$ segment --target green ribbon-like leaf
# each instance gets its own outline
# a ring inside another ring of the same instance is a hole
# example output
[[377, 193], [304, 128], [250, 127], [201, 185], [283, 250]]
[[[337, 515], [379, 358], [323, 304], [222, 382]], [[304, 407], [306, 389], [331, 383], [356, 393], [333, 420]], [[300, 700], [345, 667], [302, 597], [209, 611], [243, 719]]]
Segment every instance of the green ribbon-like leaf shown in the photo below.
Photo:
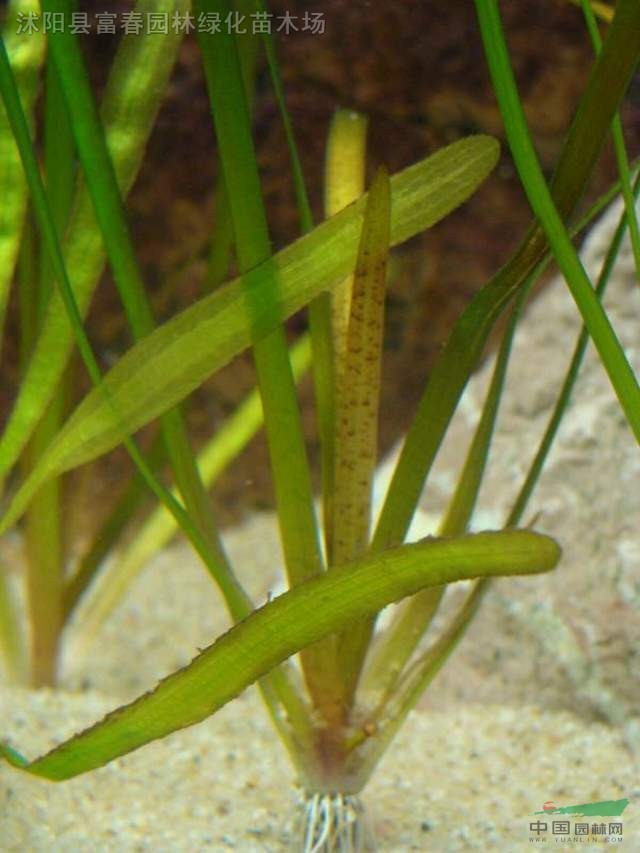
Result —
[[[43, 481], [103, 454], [122, 441], [126, 433], [132, 433], [180, 401], [229, 360], [353, 270], [366, 202], [364, 197], [264, 263], [189, 307], [132, 347], [105, 377], [104, 387], [93, 390], [76, 409], [29, 478], [17, 494], [0, 527], [0, 534], [18, 519]], [[496, 164], [499, 145], [489, 137], [479, 136], [460, 140], [392, 178], [391, 245], [398, 244], [434, 224], [469, 197]], [[277, 288], [277, 300], [268, 297]]]
[[524, 529], [476, 534], [455, 539], [427, 539], [380, 553], [315, 577], [272, 601], [229, 630], [184, 668], [162, 681], [154, 691], [109, 714], [101, 721], [30, 764], [10, 747], [0, 746], [0, 754], [13, 765], [43, 778], [59, 781], [87, 772], [154, 740], [204, 720], [283, 660], [305, 647], [407, 595], [414, 594], [423, 588], [468, 578], [541, 572], [550, 570], [557, 564], [561, 551], [553, 539]]
[[[22, 226], [28, 202], [26, 182], [20, 166], [20, 155], [11, 131], [6, 111], [0, 98], [0, 185], [2, 189], [2, 203], [0, 207], [0, 338], [1, 342], [9, 291], [22, 235]], [[16, 23], [19, 15], [37, 14], [38, 4], [35, 0], [14, 0], [8, 6], [1, 38], [5, 40], [6, 50], [11, 60], [26, 113], [31, 117], [38, 90], [39, 71], [45, 54], [45, 41], [42, 33], [20, 34], [16, 32]]]
[[[167, 33], [125, 34], [119, 43], [101, 103], [100, 112], [110, 153], [122, 195], [126, 196], [139, 170], [146, 144], [162, 100], [183, 34], [168, 26]], [[12, 468], [52, 398], [72, 352], [73, 333], [60, 292], [55, 288], [32, 356], [21, 380], [17, 398], [0, 440], [0, 480]], [[104, 264], [105, 256], [100, 231], [96, 224], [92, 201], [86, 185], [81, 183], [67, 230], [64, 246], [65, 261], [80, 313], [85, 316]], [[9, 170], [12, 181], [24, 182], [23, 172], [16, 151], [10, 160], [5, 160], [6, 149], [0, 140], [0, 184], [2, 191], [0, 208], [0, 276], [9, 257], [3, 249], [3, 233], [5, 226], [20, 230], [17, 220], [9, 221], [11, 192], [3, 171]], [[184, 14], [189, 8], [188, 0], [155, 0], [154, 12], [165, 15]], [[39, 35], [26, 33], [18, 37], [25, 42], [23, 50], [33, 51], [40, 40]], [[38, 11], [41, 3], [15, 3], [16, 11]], [[25, 53], [20, 61], [11, 60], [14, 73], [20, 79], [20, 66], [26, 57]], [[25, 109], [28, 102], [20, 88]], [[17, 17], [11, 12], [12, 27]]]

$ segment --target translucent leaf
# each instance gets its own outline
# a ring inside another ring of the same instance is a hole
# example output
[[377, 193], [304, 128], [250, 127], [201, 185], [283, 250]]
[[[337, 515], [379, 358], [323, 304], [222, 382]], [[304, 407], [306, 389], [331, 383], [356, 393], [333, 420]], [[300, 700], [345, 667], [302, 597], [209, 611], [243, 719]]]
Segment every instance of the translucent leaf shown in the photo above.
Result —
[[541, 572], [554, 568], [560, 556], [560, 549], [552, 539], [523, 529], [477, 534], [449, 540], [428, 538], [413, 544], [398, 547], [313, 578], [265, 605], [219, 638], [188, 665], [159, 683], [155, 690], [114, 711], [97, 724], [65, 742], [29, 765], [15, 750], [1, 745], [0, 752], [9, 762], [36, 775], [61, 781], [101, 766], [156, 739], [204, 720], [258, 679], [300, 649], [397, 600], [423, 588], [468, 578]]
[[[132, 433], [180, 401], [229, 360], [354, 269], [366, 198], [364, 197], [264, 263], [187, 308], [130, 349], [106, 376], [103, 386], [92, 391], [77, 408], [15, 498], [0, 527], [3, 532], [20, 516], [43, 481], [91, 460], [119, 444], [127, 433]], [[434, 224], [465, 200], [496, 164], [499, 145], [490, 137], [478, 136], [458, 141], [392, 178], [391, 245], [397, 244]]]

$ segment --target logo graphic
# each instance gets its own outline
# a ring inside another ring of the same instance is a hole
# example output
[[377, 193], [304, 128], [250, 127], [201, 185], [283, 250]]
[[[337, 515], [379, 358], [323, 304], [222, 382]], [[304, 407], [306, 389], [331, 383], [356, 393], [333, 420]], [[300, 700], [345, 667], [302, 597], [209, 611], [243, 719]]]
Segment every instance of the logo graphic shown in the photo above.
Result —
[[592, 817], [593, 816], [620, 816], [629, 804], [627, 797], [619, 800], [601, 801], [561, 807], [556, 807], [552, 801], [547, 801], [543, 806], [543, 810], [535, 812], [534, 815], [545, 814], [567, 814]]
[[[548, 841], [550, 832], [553, 842], [567, 844], [586, 842], [620, 843], [623, 839], [623, 824], [620, 817], [629, 804], [629, 799], [623, 799], [593, 802], [557, 807], [553, 801], [546, 801], [541, 811], [534, 812], [534, 816], [544, 815], [544, 818], [529, 822], [529, 843], [544, 843]], [[560, 819], [549, 820], [550, 815], [553, 818], [560, 815]], [[601, 818], [609, 818], [606, 822]], [[575, 818], [570, 821], [569, 816]]]

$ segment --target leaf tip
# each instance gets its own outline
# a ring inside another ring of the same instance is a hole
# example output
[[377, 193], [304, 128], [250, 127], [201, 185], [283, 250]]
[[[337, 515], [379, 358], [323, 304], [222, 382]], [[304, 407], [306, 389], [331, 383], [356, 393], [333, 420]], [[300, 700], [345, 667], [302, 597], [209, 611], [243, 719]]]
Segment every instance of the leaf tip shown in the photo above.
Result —
[[10, 746], [5, 742], [0, 741], [0, 757], [4, 759], [13, 766], [20, 769], [25, 769], [30, 762], [16, 750]]

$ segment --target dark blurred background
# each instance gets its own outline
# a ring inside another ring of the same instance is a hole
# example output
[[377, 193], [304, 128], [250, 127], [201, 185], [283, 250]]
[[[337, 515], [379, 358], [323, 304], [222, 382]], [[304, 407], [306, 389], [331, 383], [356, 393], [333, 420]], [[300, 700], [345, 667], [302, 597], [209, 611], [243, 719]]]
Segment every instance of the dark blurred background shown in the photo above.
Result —
[[[300, 25], [305, 11], [321, 13], [325, 33], [301, 31], [275, 35], [291, 115], [316, 218], [321, 218], [323, 160], [327, 129], [335, 108], [347, 106], [369, 115], [369, 170], [384, 162], [393, 173], [461, 136], [483, 131], [503, 139], [502, 125], [487, 74], [472, 1], [468, 0], [399, 0], [390, 4], [355, 0], [273, 0], [269, 4], [276, 25], [287, 12]], [[504, 146], [498, 169], [461, 211], [400, 250], [399, 272], [388, 291], [381, 441], [385, 451], [406, 431], [434, 357], [464, 305], [508, 256], [531, 218], [508, 152]], [[206, 268], [207, 245], [214, 222], [215, 144], [195, 36], [185, 39], [160, 118], [149, 143], [146, 161], [129, 200], [130, 223], [158, 318], [169, 316], [199, 296]], [[511, 0], [501, 5], [516, 74], [534, 139], [546, 173], [550, 175], [593, 58], [579, 9], [564, 0]], [[274, 246], [280, 248], [299, 234], [286, 144], [266, 69], [259, 65], [255, 111], [255, 134]], [[270, 506], [271, 498], [263, 438], [258, 437], [214, 490], [221, 520], [237, 519], [250, 508]], [[195, 393], [189, 416], [197, 443], [210, 435], [254, 383], [251, 358], [244, 355]], [[107, 274], [91, 307], [90, 333], [107, 364], [131, 343]], [[119, 37], [95, 34], [84, 39], [85, 52], [98, 92], [105, 78]], [[117, 454], [91, 488], [91, 506], [128, 465], [123, 454]], [[16, 372], [11, 339], [3, 356], [4, 410], [15, 392]], [[632, 90], [623, 111], [630, 149], [637, 152], [638, 101]], [[611, 152], [606, 151], [591, 189], [591, 197], [616, 175]], [[303, 384], [302, 397], [310, 449], [316, 456], [309, 382]], [[116, 13], [131, 7], [128, 3], [102, 4]], [[299, 317], [292, 322], [292, 335], [304, 324]], [[180, 271], [176, 288], [165, 286]], [[93, 14], [95, 4], [80, 5]]]

